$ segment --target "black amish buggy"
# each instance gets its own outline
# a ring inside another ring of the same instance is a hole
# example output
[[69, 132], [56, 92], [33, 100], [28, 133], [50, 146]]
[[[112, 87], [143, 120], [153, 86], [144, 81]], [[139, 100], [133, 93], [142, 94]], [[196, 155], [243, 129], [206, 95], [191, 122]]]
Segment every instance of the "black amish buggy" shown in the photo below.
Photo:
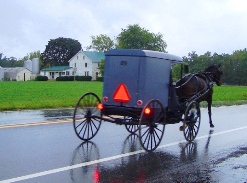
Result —
[[102, 100], [95, 94], [91, 92], [85, 94], [81, 96], [77, 103], [74, 111], [73, 120], [74, 129], [77, 136], [81, 139], [87, 141], [93, 138], [97, 133], [101, 125], [101, 121], [124, 125], [129, 132], [137, 134], [141, 145], [146, 151], [154, 151], [159, 145], [163, 136], [166, 124], [173, 124], [181, 122], [184, 125], [179, 128], [183, 132], [184, 136], [187, 141], [193, 141], [197, 135], [200, 126], [201, 116], [199, 104], [197, 100], [202, 94], [195, 94], [188, 99], [179, 98], [176, 92], [177, 86], [173, 83], [171, 75], [171, 69], [174, 64], [183, 64], [182, 58], [171, 54], [147, 50], [113, 49], [105, 53], [104, 83], [103, 88], [103, 95]]

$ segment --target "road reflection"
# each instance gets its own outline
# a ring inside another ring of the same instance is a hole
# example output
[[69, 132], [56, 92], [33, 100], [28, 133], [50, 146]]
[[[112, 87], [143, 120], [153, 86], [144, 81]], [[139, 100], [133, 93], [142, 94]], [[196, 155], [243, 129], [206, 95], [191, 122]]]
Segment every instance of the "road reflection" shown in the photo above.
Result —
[[65, 108], [63, 109], [48, 109], [28, 110], [22, 110], [4, 111], [0, 111], [0, 125], [4, 125], [17, 124], [35, 122], [41, 122], [49, 120], [64, 119], [68, 118], [72, 118], [74, 109], [70, 108]]
[[[96, 144], [90, 141], [86, 141], [82, 143], [74, 150], [71, 161], [71, 165], [74, 165], [100, 159], [99, 149], [98, 148]], [[98, 167], [97, 163], [96, 165], [93, 165], [93, 169], [89, 166], [85, 166], [75, 169], [71, 169], [70, 174], [71, 179], [73, 183], [82, 182], [91, 182], [91, 180], [97, 179], [100, 177], [98, 176], [97, 178]]]
[[[213, 131], [209, 131], [209, 135], [204, 150], [204, 154], [199, 154], [197, 150], [197, 142], [185, 143], [181, 143], [177, 146], [180, 148], [180, 154], [172, 154], [164, 151], [157, 151], [148, 153], [146, 152], [128, 156], [124, 156], [116, 160], [111, 160], [110, 162], [98, 163], [92, 165], [94, 166], [86, 166], [71, 170], [70, 174], [72, 182], [92, 182], [96, 183], [101, 182], [115, 182], [119, 183], [124, 182], [148, 182], [153, 180], [167, 182], [175, 182], [183, 180], [182, 182], [187, 180], [190, 181], [203, 181], [210, 182], [211, 178], [207, 173], [204, 176], [205, 166], [202, 171], [197, 163], [199, 162], [207, 156], [209, 145]], [[80, 144], [75, 150], [71, 161], [71, 165], [88, 162], [101, 159], [98, 147], [95, 143], [90, 141]], [[121, 151], [121, 154], [133, 152], [141, 150], [141, 146], [137, 134], [132, 134], [125, 138]], [[207, 166], [205, 171], [210, 173], [210, 166]]]

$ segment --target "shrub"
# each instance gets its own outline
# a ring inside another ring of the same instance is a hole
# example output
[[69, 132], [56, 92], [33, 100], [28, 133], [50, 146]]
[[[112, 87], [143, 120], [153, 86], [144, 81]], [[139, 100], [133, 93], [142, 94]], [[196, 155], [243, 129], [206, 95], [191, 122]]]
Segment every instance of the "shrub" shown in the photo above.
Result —
[[56, 81], [75, 81], [73, 80], [80, 81], [91, 81], [92, 79], [92, 77], [90, 76], [64, 76], [62, 77], [58, 77], [57, 76]]
[[46, 76], [38, 76], [34, 79], [37, 81], [47, 81], [48, 79], [48, 77]]
[[56, 81], [74, 81], [74, 76], [65, 76], [61, 77], [58, 77], [57, 76]]
[[103, 83], [103, 77], [98, 77], [97, 76], [96, 81], [102, 81]]
[[92, 77], [90, 76], [75, 76], [76, 81], [91, 81], [92, 79]]

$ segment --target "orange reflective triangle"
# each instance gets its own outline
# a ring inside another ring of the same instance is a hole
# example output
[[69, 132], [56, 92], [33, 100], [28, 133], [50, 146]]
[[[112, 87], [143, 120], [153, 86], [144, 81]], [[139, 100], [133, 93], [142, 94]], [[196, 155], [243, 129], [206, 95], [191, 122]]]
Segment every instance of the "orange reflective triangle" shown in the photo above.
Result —
[[122, 84], [118, 85], [118, 86], [113, 96], [114, 101], [119, 102], [121, 102], [126, 103], [130, 101], [130, 97], [131, 98], [126, 85], [125, 84]]

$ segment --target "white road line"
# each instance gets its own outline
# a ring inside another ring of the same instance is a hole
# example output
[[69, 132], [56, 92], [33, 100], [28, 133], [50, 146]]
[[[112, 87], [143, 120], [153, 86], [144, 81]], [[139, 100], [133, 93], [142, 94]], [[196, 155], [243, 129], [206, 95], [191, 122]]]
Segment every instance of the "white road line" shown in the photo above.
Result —
[[[5, 183], [16, 182], [20, 181], [34, 178], [42, 176], [48, 175], [65, 171], [78, 168], [87, 166], [104, 162], [122, 158], [124, 157], [131, 156], [136, 154], [145, 153], [145, 151], [143, 150], [138, 150], [140, 151], [131, 152], [114, 156], [101, 159], [83, 163], [78, 164], [64, 167], [50, 170], [45, 171], [37, 173], [27, 175], [1, 181], [0, 182], [1, 183]], [[196, 138], [196, 140], [207, 138], [210, 136], [215, 136], [224, 134], [229, 133], [240, 130], [247, 129], [247, 125], [243, 127], [237, 128], [220, 132], [215, 133], [208, 135], [201, 136]], [[186, 142], [186, 140], [182, 140], [184, 141], [180, 141], [163, 145], [161, 145], [156, 149], [159, 149], [172, 146], [177, 145], [183, 142]]]

